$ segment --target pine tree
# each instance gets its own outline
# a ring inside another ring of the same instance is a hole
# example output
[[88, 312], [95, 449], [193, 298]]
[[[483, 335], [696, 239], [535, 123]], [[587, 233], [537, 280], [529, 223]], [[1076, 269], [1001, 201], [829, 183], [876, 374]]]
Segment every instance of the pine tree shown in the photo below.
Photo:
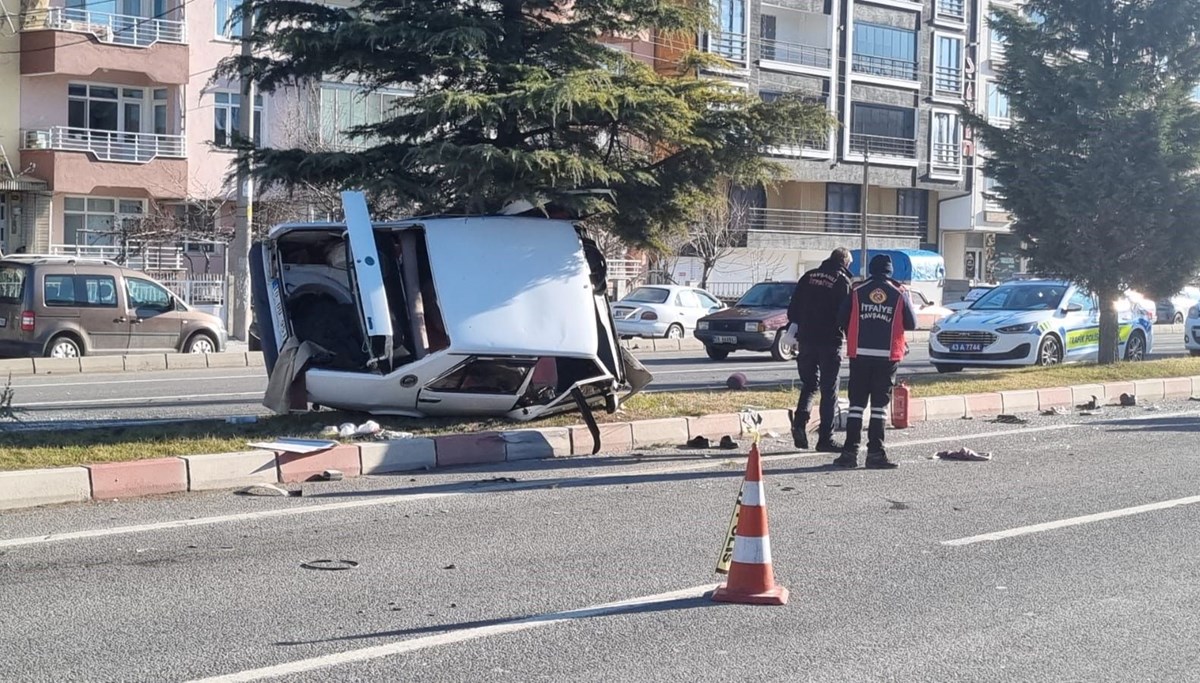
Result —
[[681, 229], [724, 181], [751, 185], [778, 177], [782, 169], [762, 157], [764, 150], [825, 133], [832, 124], [824, 107], [796, 97], [767, 102], [698, 73], [710, 55], [687, 54], [670, 74], [602, 44], [604, 36], [653, 36], [657, 40], [687, 38], [711, 20], [711, 6], [691, 0], [365, 0], [350, 8], [291, 0], [248, 0], [241, 11], [254, 14], [253, 59], [227, 59], [220, 73], [233, 77], [245, 72], [267, 93], [320, 78], [355, 81], [369, 88], [408, 87], [414, 92], [381, 123], [354, 130], [364, 150], [318, 152], [295, 149], [256, 149], [250, 163], [259, 183], [286, 185], [332, 183], [393, 196], [419, 213], [486, 214], [522, 198], [538, 205], [551, 202], [590, 214], [605, 214], [631, 244], [652, 244], [671, 231]]
[[1119, 328], [1114, 302], [1130, 288], [1155, 296], [1170, 295], [1196, 274], [1200, 263], [1200, 184], [1195, 174], [1200, 158], [1200, 113], [1191, 95], [1200, 77], [1200, 0], [1029, 0], [1020, 12], [995, 11], [990, 22], [1008, 46], [998, 86], [1007, 95], [1014, 122], [1009, 128], [991, 126], [978, 117], [969, 117], [988, 151], [987, 174], [998, 182], [1002, 202], [1014, 217], [1012, 230], [1028, 244], [1032, 267], [1037, 273], [1066, 277], [1094, 291], [1100, 297], [1100, 363], [1117, 361]]

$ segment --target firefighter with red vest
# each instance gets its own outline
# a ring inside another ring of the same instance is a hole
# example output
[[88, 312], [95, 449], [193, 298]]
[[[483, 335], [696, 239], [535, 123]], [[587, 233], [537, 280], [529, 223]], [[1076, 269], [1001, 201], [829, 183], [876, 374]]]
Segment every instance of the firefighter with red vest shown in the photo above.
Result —
[[869, 278], [856, 286], [842, 305], [840, 319], [847, 335], [847, 354], [850, 360], [849, 387], [850, 406], [843, 451], [833, 464], [840, 467], [857, 468], [862, 428], [869, 401], [870, 405], [866, 467], [870, 469], [892, 469], [898, 466], [888, 459], [884, 446], [885, 426], [897, 369], [907, 350], [905, 332], [917, 328], [914, 311], [906, 289], [892, 279], [893, 265], [890, 256], [880, 254], [874, 257], [869, 264]]

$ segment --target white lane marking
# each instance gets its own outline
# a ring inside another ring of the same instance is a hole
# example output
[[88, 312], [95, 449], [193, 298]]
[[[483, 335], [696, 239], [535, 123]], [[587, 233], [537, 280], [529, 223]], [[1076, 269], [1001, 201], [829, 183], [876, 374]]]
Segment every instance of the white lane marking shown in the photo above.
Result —
[[1081, 525], [1189, 505], [1200, 503], [1200, 496], [1183, 498], [1060, 520], [957, 539], [941, 542], [945, 546], [964, 546], [979, 543], [999, 540]]
[[489, 625], [463, 629], [376, 646], [341, 652], [209, 678], [195, 679], [190, 683], [244, 683], [367, 661], [478, 639], [602, 616], [621, 613], [687, 599], [696, 599], [717, 588], [719, 584], [709, 584], [653, 595], [577, 609], [545, 614]]
[[[476, 493], [493, 493], [537, 489], [556, 485], [565, 487], [595, 479], [616, 476], [647, 476], [706, 470], [726, 466], [730, 459], [722, 459], [690, 464], [633, 470], [616, 475], [606, 472], [570, 478], [541, 479], [513, 484], [498, 484], [482, 490], [473, 488], [435, 493], [399, 494], [364, 500], [313, 505], [219, 516], [96, 529], [0, 540], [0, 549], [27, 546], [73, 540], [78, 540], [263, 519], [288, 517], [313, 513], [455, 497]], [[1011, 435], [1016, 432], [1029, 433], [1070, 430], [1085, 426], [1079, 423], [1030, 428], [1017, 428], [972, 434], [948, 436], [895, 443], [891, 448], [898, 449], [908, 447]], [[763, 457], [765, 463], [783, 462], [796, 459], [822, 457], [820, 453], [796, 453]], [[1125, 422], [1200, 414], [1200, 410], [1180, 413], [1152, 415], [1121, 420]]]
[[142, 379], [112, 380], [85, 382], [87, 381], [51, 382], [41, 382], [29, 384], [14, 384], [12, 388], [29, 388], [42, 389], [52, 387], [84, 387], [110, 385], [159, 383], [177, 383], [184, 379], [205, 380], [215, 380], [252, 379], [261, 380], [266, 379], [265, 374], [251, 374], [224, 376], [189, 375], [184, 377], [176, 376], [162, 378]]
[[208, 398], [259, 397], [263, 395], [263, 391], [251, 392], [218, 393], [208, 394], [192, 394], [184, 396], [151, 396], [62, 401], [37, 402], [21, 403], [13, 408], [41, 408], [64, 407], [83, 405], [114, 404], [124, 404], [138, 405], [149, 402], [162, 401], [181, 401]]

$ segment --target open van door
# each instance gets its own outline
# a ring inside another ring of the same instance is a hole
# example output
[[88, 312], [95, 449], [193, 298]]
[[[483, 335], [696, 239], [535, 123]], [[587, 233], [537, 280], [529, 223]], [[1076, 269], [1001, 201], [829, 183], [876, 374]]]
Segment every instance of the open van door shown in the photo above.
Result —
[[382, 360], [391, 360], [393, 352], [393, 333], [390, 310], [375, 240], [374, 229], [363, 192], [342, 192], [343, 207], [347, 229], [348, 262], [351, 280], [351, 288], [355, 291], [363, 332], [369, 343], [370, 356], [367, 363], [369, 367], [374, 367]]

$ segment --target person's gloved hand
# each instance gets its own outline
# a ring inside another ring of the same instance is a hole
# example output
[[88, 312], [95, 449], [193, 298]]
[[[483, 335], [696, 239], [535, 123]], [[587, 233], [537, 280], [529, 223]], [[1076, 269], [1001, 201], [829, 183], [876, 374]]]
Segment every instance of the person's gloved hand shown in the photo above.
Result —
[[783, 345], [789, 347], [794, 347], [797, 345], [798, 325], [792, 322], [785, 331], [782, 338]]

